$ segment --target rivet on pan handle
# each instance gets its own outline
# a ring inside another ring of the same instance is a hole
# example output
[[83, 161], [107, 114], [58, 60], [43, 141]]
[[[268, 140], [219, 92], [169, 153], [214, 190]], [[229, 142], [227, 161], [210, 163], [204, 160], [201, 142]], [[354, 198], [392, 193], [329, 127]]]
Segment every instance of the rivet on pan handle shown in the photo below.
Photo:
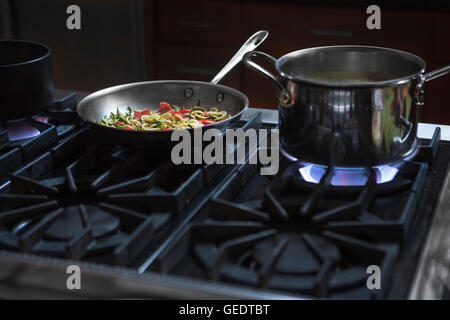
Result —
[[192, 88], [188, 88], [184, 90], [184, 94], [185, 98], [191, 98], [193, 96], [193, 92], [194, 93]]
[[216, 97], [216, 102], [218, 103], [222, 103], [224, 101], [225, 97], [223, 93], [219, 93]]

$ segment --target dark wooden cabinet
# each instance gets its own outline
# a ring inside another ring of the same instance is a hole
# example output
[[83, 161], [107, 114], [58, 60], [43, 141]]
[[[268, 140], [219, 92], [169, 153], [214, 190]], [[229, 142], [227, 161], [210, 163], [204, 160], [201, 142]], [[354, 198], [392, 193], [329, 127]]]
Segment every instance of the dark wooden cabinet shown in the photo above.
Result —
[[[424, 115], [421, 119], [425, 122], [450, 124], [450, 102], [448, 94], [450, 90], [450, 75], [447, 75], [429, 82], [424, 86], [426, 91], [424, 110], [421, 111]], [[431, 42], [433, 42], [431, 63], [427, 67], [428, 71], [430, 71], [446, 65], [450, 65], [450, 13], [439, 13], [435, 15], [435, 32]]]
[[[154, 1], [155, 18], [149, 24], [156, 35], [153, 56], [154, 67], [150, 79], [188, 79], [208, 81], [235, 52], [246, 38], [258, 30], [264, 29], [270, 31], [270, 37], [257, 49], [266, 52], [277, 58], [291, 51], [318, 46], [349, 44], [383, 46], [411, 52], [423, 58], [426, 62], [429, 70], [450, 63], [450, 13], [430, 11], [389, 9], [382, 8], [382, 30], [367, 30], [366, 25], [366, 6], [323, 6], [263, 1], [214, 1], [194, 0], [188, 1], [174, 0]], [[248, 96], [252, 107], [277, 108], [276, 88], [272, 82], [244, 67], [236, 69], [224, 83], [242, 91]], [[450, 76], [434, 80], [426, 85], [426, 105], [421, 113], [421, 121], [450, 124], [450, 105], [444, 93], [450, 88]], [[269, 69], [274, 71], [274, 67], [266, 62], [260, 61]]]
[[[450, 86], [450, 74], [433, 80], [425, 84], [425, 103], [423, 109], [421, 112], [421, 121], [426, 122], [433, 123], [450, 124], [450, 102], [449, 98]], [[429, 71], [436, 69], [445, 65], [450, 65], [450, 60], [444, 64], [432, 64], [427, 67]]]
[[445, 13], [440, 13], [436, 14], [435, 19], [436, 24], [435, 29], [435, 37], [433, 37], [433, 44], [434, 44], [432, 52], [433, 60], [437, 63], [445, 63], [450, 64], [450, 13], [449, 12]]
[[[187, 80], [210, 81], [233, 54], [233, 50], [224, 48], [218, 48], [190, 45], [158, 44], [156, 51], [157, 64], [156, 69], [158, 79], [174, 79]], [[232, 72], [223, 80], [223, 84], [239, 89], [241, 88], [240, 76], [239, 72]]]
[[[248, 34], [253, 30], [264, 28], [271, 32], [271, 36], [260, 48], [264, 50], [277, 58], [292, 51], [310, 47], [347, 44], [385, 46], [408, 51], [420, 56], [429, 62], [431, 53], [433, 28], [433, 13], [405, 12], [390, 10], [382, 10], [382, 30], [368, 30], [365, 25], [367, 16], [364, 10], [352, 8], [332, 8], [301, 6], [291, 4], [249, 3], [244, 6], [246, 19], [245, 29]], [[248, 95], [255, 106], [270, 107], [274, 106], [273, 89], [270, 89], [271, 83], [250, 71], [246, 70], [244, 74], [243, 85], [244, 92]]]
[[[339, 44], [361, 44], [363, 40], [361, 23], [365, 20], [363, 11], [350, 8], [332, 8], [308, 6], [300, 6], [293, 4], [258, 3], [258, 2], [244, 4], [244, 14], [247, 18], [245, 22], [245, 29], [247, 34], [259, 29], [265, 29], [270, 32], [270, 36], [260, 49], [277, 58], [292, 51], [310, 47]], [[271, 108], [276, 107], [274, 96], [275, 86], [267, 80], [247, 69], [243, 78], [243, 91], [248, 95], [253, 106]]]
[[388, 47], [409, 52], [419, 56], [428, 62], [430, 61], [433, 37], [433, 25], [434, 13], [430, 12], [390, 10], [382, 10], [382, 30], [369, 30], [365, 27], [363, 35], [364, 39], [364, 44], [371, 45]]
[[156, 11], [157, 15], [157, 38], [159, 42], [170, 43], [177, 43], [191, 45], [204, 45], [219, 47], [233, 47], [241, 41], [242, 31], [241, 26], [243, 20], [241, 14], [241, 6], [238, 2], [222, 1], [190, 1], [176, 0], [174, 1], [158, 1]]
[[[241, 44], [243, 34], [242, 25], [241, 6], [240, 2], [220, 1], [187, 1], [175, 0], [173, 1], [155, 1], [153, 8], [155, 13], [153, 21], [148, 21], [148, 30], [155, 35], [155, 43], [151, 46], [152, 50], [149, 59], [153, 63], [148, 66], [152, 72], [148, 75], [152, 79], [172, 79], [210, 81], [234, 54]], [[239, 67], [225, 78], [221, 83], [232, 87], [241, 90], [241, 68]]]

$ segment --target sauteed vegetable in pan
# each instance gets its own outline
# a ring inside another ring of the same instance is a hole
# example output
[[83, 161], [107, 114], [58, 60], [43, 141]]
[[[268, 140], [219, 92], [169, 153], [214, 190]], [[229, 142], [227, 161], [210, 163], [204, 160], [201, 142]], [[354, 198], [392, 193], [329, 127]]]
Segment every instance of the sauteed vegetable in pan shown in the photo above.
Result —
[[138, 111], [134, 110], [129, 107], [127, 112], [123, 113], [118, 110], [114, 113], [105, 116], [98, 124], [110, 127], [119, 128], [128, 130], [147, 131], [165, 131], [200, 127], [216, 123], [231, 117], [226, 111], [219, 111], [216, 107], [209, 110], [200, 106], [196, 106], [189, 108], [180, 108], [176, 106], [161, 101], [159, 110], [153, 112], [147, 109]]

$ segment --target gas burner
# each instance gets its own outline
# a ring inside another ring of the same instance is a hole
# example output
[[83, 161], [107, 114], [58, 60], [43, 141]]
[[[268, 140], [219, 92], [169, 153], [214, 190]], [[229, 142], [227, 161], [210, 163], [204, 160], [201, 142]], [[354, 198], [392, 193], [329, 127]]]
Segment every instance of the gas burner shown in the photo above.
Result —
[[36, 156], [43, 152], [49, 147], [57, 141], [57, 132], [55, 126], [32, 120], [26, 120], [17, 122], [5, 124], [6, 130], [0, 133], [0, 190], [3, 189], [2, 185], [6, 179], [4, 177], [7, 173], [19, 167]]
[[78, 100], [77, 95], [59, 91], [53, 107], [44, 114], [35, 116], [29, 119], [4, 123], [0, 122], [0, 191], [6, 182], [5, 175], [15, 169], [47, 150], [51, 146], [72, 133], [81, 126], [81, 122], [75, 110]]
[[279, 229], [267, 229], [263, 222], [208, 221], [207, 222], [192, 224], [190, 228], [179, 235], [155, 261], [154, 270], [165, 273], [194, 277], [217, 282], [222, 281], [274, 290], [288, 291], [299, 294], [321, 297], [344, 298], [346, 294], [358, 294], [361, 299], [370, 297], [374, 293], [367, 290], [366, 283], [367, 277], [366, 268], [370, 265], [378, 265], [384, 270], [389, 270], [397, 248], [378, 246], [333, 232], [325, 231], [320, 234], [312, 234], [307, 231], [301, 232], [285, 232]]
[[[375, 172], [377, 185], [393, 181], [399, 171], [398, 167], [402, 165], [402, 163], [394, 165], [388, 165], [376, 166], [372, 168], [345, 168], [335, 167], [331, 169], [332, 171], [331, 185], [339, 187], [339, 186], [346, 187], [359, 186], [361, 187], [366, 185], [372, 170]], [[299, 172], [304, 181], [311, 183], [318, 184], [327, 173], [328, 167], [307, 163], [300, 163]]]
[[375, 175], [376, 184], [385, 184], [393, 181], [401, 171], [401, 168], [405, 163], [417, 161], [421, 162], [432, 163], [435, 157], [440, 140], [440, 127], [435, 132], [431, 142], [424, 144], [419, 144], [416, 151], [413, 156], [403, 161], [383, 165], [363, 167], [339, 167], [327, 166], [304, 162], [296, 162], [300, 175], [300, 179], [306, 183], [319, 184], [325, 178], [329, 179], [330, 185], [334, 187], [362, 187], [366, 185], [371, 174]]
[[[4, 215], [0, 216], [2, 223], [0, 230], [0, 245], [5, 249], [75, 259], [87, 258], [92, 260], [99, 259], [121, 265], [127, 265], [129, 260], [133, 258], [146, 243], [147, 239], [153, 236], [155, 231], [164, 220], [155, 217], [151, 219], [144, 215], [125, 213], [116, 215], [111, 214], [113, 207], [104, 210], [100, 207], [81, 205], [61, 208], [55, 200], [37, 202], [38, 195], [33, 195], [36, 204], [29, 206], [6, 211]], [[23, 196], [21, 200], [29, 202], [31, 196]], [[104, 256], [108, 254], [114, 257]], [[25, 218], [23, 212], [27, 213]]]
[[39, 129], [32, 125], [33, 124], [29, 121], [26, 120], [22, 121], [14, 122], [7, 124], [7, 130], [10, 143], [11, 142], [28, 139], [31, 138], [38, 136], [40, 133]]
[[402, 161], [383, 165], [363, 167], [343, 167], [327, 166], [299, 161], [295, 161], [300, 175], [299, 179], [305, 183], [316, 184], [320, 184], [323, 179], [328, 179], [331, 186], [336, 187], [350, 188], [355, 187], [364, 187], [367, 183], [371, 174], [375, 175], [375, 180], [377, 184], [383, 184], [391, 182], [395, 180], [398, 173], [402, 171], [401, 167], [406, 163], [416, 161], [431, 164], [435, 158], [440, 139], [440, 128], [437, 128], [430, 142], [424, 144], [419, 142], [417, 149], [411, 157]]
[[78, 206], [67, 207], [64, 214], [46, 231], [45, 236], [58, 241], [68, 241], [83, 231], [85, 225], [92, 225], [92, 237], [98, 239], [117, 232], [120, 228], [120, 219], [94, 206], [83, 206], [76, 207]]
[[34, 118], [33, 116], [33, 120], [45, 123], [49, 124], [47, 123], [49, 123], [51, 119], [48, 117], [39, 116], [35, 116]]

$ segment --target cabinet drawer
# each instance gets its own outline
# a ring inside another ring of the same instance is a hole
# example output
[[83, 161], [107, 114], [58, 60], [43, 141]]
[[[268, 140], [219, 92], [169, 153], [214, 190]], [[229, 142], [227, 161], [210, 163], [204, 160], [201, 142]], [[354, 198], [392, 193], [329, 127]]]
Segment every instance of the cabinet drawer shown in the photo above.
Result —
[[241, 40], [242, 26], [242, 16], [241, 4], [228, 1], [185, 1], [177, 0], [175, 1], [158, 1], [157, 6], [157, 33], [159, 41], [172, 43], [200, 44], [226, 47], [239, 45]]
[[[290, 4], [267, 4], [247, 3], [244, 8], [244, 14], [246, 18], [245, 27], [247, 33], [260, 28], [266, 28], [271, 34], [265, 45], [272, 50], [273, 55], [285, 54], [280, 49], [292, 51], [315, 46], [352, 44], [363, 45], [381, 45], [410, 51], [425, 58], [429, 57], [433, 32], [433, 13], [429, 12], [382, 10], [381, 17], [381, 30], [369, 30], [366, 26], [367, 17], [365, 5], [360, 8], [326, 7], [305, 6]], [[446, 21], [448, 27], [442, 26], [442, 30], [449, 30], [450, 22]]]
[[437, 26], [434, 40], [433, 57], [433, 61], [437, 63], [450, 63], [450, 13], [443, 13], [437, 15]]
[[[194, 46], [184, 46], [163, 44], [159, 44], [156, 51], [157, 63], [156, 61], [157, 79], [210, 81], [234, 54], [233, 50], [221, 48], [213, 48]], [[240, 90], [240, 68], [235, 68], [221, 83], [235, 88]]]
[[244, 4], [245, 28], [247, 34], [259, 29], [265, 29], [270, 32], [270, 36], [266, 41], [264, 46], [270, 49], [272, 54], [278, 56], [285, 53], [281, 49], [291, 51], [318, 45], [357, 43], [363, 41], [363, 27], [365, 23], [365, 12], [359, 9], [347, 8], [305, 6], [292, 4], [256, 3], [248, 3]]

